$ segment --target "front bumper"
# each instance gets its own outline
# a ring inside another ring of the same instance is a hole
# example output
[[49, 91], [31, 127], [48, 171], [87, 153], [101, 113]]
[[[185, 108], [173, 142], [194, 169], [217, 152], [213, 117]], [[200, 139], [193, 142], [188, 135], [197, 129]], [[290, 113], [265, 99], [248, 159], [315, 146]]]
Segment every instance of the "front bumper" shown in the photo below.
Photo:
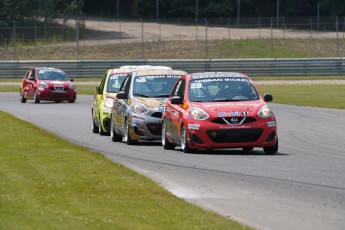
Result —
[[270, 117], [266, 119], [260, 119], [254, 123], [237, 125], [231, 125], [217, 124], [206, 121], [201, 121], [189, 120], [187, 125], [186, 123], [188, 143], [191, 148], [232, 148], [255, 147], [265, 147], [274, 146], [277, 140], [277, 132], [276, 121]]
[[70, 89], [63, 91], [56, 91], [49, 89], [45, 89], [43, 90], [39, 90], [38, 93], [38, 98], [39, 100], [52, 101], [75, 101], [76, 99], [76, 91], [72, 89]]
[[149, 115], [142, 115], [132, 114], [129, 118], [128, 120], [129, 124], [129, 129], [131, 136], [132, 139], [137, 140], [161, 140], [162, 126], [161, 122], [161, 118], [155, 117], [153, 117]]

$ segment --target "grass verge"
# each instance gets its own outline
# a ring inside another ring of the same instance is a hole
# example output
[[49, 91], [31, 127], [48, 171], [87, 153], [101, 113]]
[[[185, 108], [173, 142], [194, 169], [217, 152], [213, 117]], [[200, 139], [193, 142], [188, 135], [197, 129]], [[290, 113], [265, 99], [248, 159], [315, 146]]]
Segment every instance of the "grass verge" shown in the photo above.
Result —
[[271, 93], [274, 99], [273, 102], [276, 103], [293, 105], [317, 107], [339, 109], [345, 109], [345, 85], [259, 85], [258, 88], [263, 93]]
[[0, 111], [1, 148], [0, 157], [0, 229], [242, 229], [246, 227], [216, 214], [212, 212], [205, 211], [172, 195], [152, 181], [120, 165], [113, 163], [100, 154], [75, 146], [28, 123]]

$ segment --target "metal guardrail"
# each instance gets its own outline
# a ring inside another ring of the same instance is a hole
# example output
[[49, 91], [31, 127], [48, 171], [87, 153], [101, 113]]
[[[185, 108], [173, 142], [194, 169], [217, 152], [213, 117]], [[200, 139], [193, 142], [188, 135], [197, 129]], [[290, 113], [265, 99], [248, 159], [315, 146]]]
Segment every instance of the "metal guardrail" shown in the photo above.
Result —
[[0, 61], [0, 78], [21, 78], [30, 67], [39, 66], [49, 66], [62, 69], [71, 77], [75, 78], [82, 77], [101, 77], [108, 68], [116, 68], [123, 65], [160, 65], [169, 66], [175, 69], [180, 69], [190, 73], [194, 72], [217, 71], [241, 72], [253, 76], [318, 76], [345, 75], [345, 58], [268, 58], [266, 59], [212, 59], [208, 60], [198, 59], [179, 60], [181, 59], [159, 60], [95, 60], [73, 61], [52, 60], [42, 61]]

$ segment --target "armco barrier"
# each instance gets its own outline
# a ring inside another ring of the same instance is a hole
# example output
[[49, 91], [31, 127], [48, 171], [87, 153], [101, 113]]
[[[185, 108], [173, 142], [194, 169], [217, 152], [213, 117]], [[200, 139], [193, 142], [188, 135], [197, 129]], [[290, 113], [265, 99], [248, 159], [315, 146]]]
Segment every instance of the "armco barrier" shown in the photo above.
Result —
[[115, 68], [124, 65], [160, 65], [169, 66], [175, 69], [179, 69], [184, 70], [190, 73], [194, 72], [217, 71], [227, 71], [247, 73], [250, 76], [314, 76], [345, 75], [345, 59], [341, 58], [269, 58], [265, 59], [211, 59], [207, 60], [197, 59], [179, 60], [181, 59], [159, 60], [104, 60], [64, 61], [60, 60], [20, 61], [0, 61], [0, 78], [21, 78], [30, 67], [39, 66], [49, 66], [63, 69], [70, 77], [78, 78], [79, 77], [101, 77], [108, 68]]

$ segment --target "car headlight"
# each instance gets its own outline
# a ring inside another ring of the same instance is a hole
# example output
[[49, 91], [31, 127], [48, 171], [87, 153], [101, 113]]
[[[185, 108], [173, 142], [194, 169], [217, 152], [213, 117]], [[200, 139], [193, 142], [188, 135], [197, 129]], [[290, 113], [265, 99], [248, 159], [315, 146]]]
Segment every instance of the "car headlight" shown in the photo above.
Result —
[[42, 88], [48, 88], [48, 84], [44, 82], [39, 82], [39, 87]]
[[69, 86], [70, 89], [75, 89], [75, 87], [74, 83], [71, 83]]
[[190, 117], [195, 120], [204, 120], [210, 117], [209, 116], [204, 110], [203, 110], [199, 108], [191, 108], [190, 113]]
[[139, 113], [143, 113], [141, 114], [148, 113], [150, 111], [148, 107], [140, 103], [135, 103], [137, 104], [134, 104], [133, 108], [134, 112]]
[[268, 118], [272, 116], [272, 112], [268, 105], [264, 105], [259, 111], [257, 115], [262, 118]]
[[106, 98], [104, 102], [104, 107], [108, 108], [112, 108], [113, 106], [113, 99], [109, 98]]

